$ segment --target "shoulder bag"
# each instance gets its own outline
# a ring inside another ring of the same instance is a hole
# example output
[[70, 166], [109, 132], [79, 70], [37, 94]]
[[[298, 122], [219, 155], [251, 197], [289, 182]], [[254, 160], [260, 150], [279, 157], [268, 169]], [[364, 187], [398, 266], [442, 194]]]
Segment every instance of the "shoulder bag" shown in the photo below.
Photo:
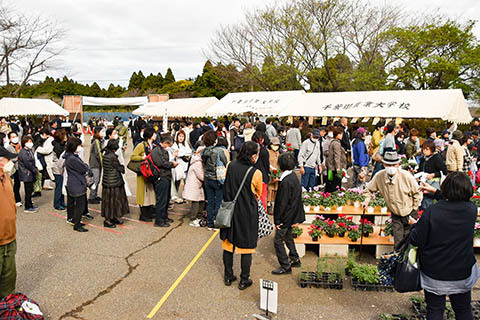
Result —
[[[142, 175], [141, 170], [140, 172], [140, 167], [144, 160], [137, 160], [139, 161], [130, 160], [127, 165], [127, 168], [132, 171], [136, 173], [138, 175]], [[143, 142], [144, 146], [145, 154], [147, 157], [148, 153], [148, 148], [145, 142]]]
[[273, 232], [274, 228], [274, 226], [270, 220], [267, 214], [262, 202], [260, 198], [257, 199], [258, 203], [258, 213], [259, 217], [258, 232], [258, 237], [259, 239], [263, 237], [268, 236]]
[[222, 201], [221, 205], [219, 209], [216, 217], [214, 223], [215, 228], [230, 228], [236, 202], [240, 193], [242, 190], [248, 175], [253, 168], [254, 167], [250, 167], [245, 174], [238, 190], [233, 201]]

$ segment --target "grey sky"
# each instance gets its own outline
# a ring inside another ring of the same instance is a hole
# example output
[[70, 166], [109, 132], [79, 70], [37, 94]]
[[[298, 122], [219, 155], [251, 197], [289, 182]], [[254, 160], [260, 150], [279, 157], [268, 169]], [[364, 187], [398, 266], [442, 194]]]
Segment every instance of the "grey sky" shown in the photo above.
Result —
[[[180, 0], [170, 1], [160, 0], [128, 1], [96, 0], [40, 0], [16, 0], [12, 3], [17, 10], [28, 13], [39, 13], [47, 17], [51, 17], [62, 23], [69, 30], [65, 44], [69, 49], [62, 57], [62, 67], [47, 74], [56, 77], [66, 75], [76, 80], [86, 80], [90, 83], [96, 81], [103, 87], [111, 82], [126, 85], [133, 71], [141, 70], [145, 74], [161, 72], [164, 76], [167, 68], [171, 67], [177, 79], [193, 78], [200, 73], [205, 62], [205, 58], [202, 52], [206, 47], [215, 29], [221, 24], [227, 24], [240, 21], [245, 11], [274, 2], [273, 0]], [[454, 18], [480, 20], [480, 0], [395, 0], [396, 4], [410, 11], [429, 12], [438, 7], [442, 13]], [[371, 0], [375, 5], [391, 2], [386, 0]], [[480, 38], [480, 25], [474, 30]], [[43, 79], [45, 75], [40, 75], [35, 79]]]

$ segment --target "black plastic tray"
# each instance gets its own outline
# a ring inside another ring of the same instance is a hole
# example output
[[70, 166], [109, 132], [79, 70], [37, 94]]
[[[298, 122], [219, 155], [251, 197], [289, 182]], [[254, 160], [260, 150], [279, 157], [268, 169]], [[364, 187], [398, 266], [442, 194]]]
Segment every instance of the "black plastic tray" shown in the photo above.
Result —
[[395, 287], [386, 285], [378, 284], [369, 284], [360, 282], [356, 279], [352, 278], [352, 286], [355, 290], [370, 291], [379, 291], [386, 292], [388, 291], [393, 292]]

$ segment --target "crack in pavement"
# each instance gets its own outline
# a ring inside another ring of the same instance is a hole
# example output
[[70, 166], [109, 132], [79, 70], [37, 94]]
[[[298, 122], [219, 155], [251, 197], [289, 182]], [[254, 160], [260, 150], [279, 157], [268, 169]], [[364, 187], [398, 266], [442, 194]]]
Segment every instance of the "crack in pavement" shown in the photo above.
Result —
[[69, 317], [82, 320], [86, 320], [77, 314], [84, 312], [84, 308], [93, 304], [100, 298], [105, 295], [108, 294], [124, 280], [132, 274], [135, 269], [140, 265], [138, 263], [134, 266], [130, 263], [129, 259], [138, 253], [155, 245], [159, 243], [163, 240], [172, 232], [183, 225], [185, 215], [180, 219], [180, 223], [176, 226], [167, 231], [163, 236], [156, 240], [143, 247], [132, 252], [127, 256], [124, 259], [128, 267], [128, 270], [124, 276], [117, 280], [112, 284], [105, 289], [100, 292], [93, 298], [83, 303], [79, 306], [67, 312], [60, 317], [59, 320]]

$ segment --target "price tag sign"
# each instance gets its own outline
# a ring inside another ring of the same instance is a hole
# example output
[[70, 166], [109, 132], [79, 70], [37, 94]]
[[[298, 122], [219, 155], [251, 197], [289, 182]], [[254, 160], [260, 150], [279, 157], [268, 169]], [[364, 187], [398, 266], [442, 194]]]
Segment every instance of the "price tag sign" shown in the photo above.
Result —
[[375, 117], [372, 122], [372, 125], [377, 125], [375, 124], [379, 123], [380, 119], [380, 117]]
[[322, 116], [322, 126], [326, 126], [327, 124], [328, 119], [325, 115], [323, 118]]
[[369, 117], [365, 117], [362, 119], [362, 123], [368, 122], [369, 121]]
[[268, 313], [268, 312], [277, 313], [278, 301], [278, 285], [275, 281], [260, 279], [260, 308]]
[[351, 123], [357, 123], [358, 119], [357, 117], [353, 118], [352, 117]]

